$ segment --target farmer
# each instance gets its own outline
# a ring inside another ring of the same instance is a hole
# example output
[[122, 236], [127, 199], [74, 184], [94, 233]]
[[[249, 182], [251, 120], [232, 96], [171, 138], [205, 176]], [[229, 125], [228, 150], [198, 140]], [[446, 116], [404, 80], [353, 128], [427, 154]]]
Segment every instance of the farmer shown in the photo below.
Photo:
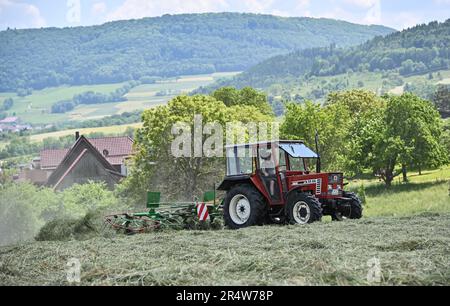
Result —
[[272, 153], [270, 148], [260, 148], [260, 166], [262, 174], [264, 179], [268, 185], [270, 194], [273, 196], [275, 195], [275, 178], [276, 174], [275, 165], [274, 161], [272, 157]]

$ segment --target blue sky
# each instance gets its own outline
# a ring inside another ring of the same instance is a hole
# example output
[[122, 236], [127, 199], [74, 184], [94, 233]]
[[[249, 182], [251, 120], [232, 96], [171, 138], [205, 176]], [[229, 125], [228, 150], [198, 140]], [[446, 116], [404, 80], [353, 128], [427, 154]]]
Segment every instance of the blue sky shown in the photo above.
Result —
[[419, 23], [423, 23], [435, 20], [443, 21], [450, 18], [450, 0], [0, 0], [0, 30], [12, 28], [60, 27], [99, 24], [109, 21], [156, 16], [167, 14], [212, 12], [245, 12], [271, 14], [282, 16], [300, 16], [334, 18], [362, 24], [381, 24], [398, 29], [402, 29]]

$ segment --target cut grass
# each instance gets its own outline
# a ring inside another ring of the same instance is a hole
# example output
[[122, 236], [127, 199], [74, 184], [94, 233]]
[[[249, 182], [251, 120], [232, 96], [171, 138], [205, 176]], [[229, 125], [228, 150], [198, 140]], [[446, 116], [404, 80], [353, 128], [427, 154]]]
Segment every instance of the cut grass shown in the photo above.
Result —
[[[55, 242], [38, 242], [0, 248], [0, 285], [68, 285], [66, 278], [67, 261], [72, 258], [80, 259], [82, 267], [81, 280], [84, 285], [306, 285], [450, 285], [450, 234], [448, 230], [450, 223], [450, 214], [406, 218], [377, 218], [331, 223], [316, 223], [305, 226], [276, 226], [254, 227], [241, 230], [157, 232], [133, 236], [118, 236], [111, 238], [96, 238], [85, 241]], [[369, 261], [374, 258], [379, 260], [381, 271], [380, 283], [368, 281]]]
[[[389, 190], [375, 180], [365, 180], [368, 205], [364, 207], [364, 218], [360, 220], [348, 220], [341, 222], [319, 222], [303, 226], [272, 226], [254, 227], [236, 231], [227, 230], [209, 231], [161, 231], [133, 236], [98, 235], [88, 240], [30, 242], [8, 247], [0, 248], [0, 285], [69, 285], [66, 278], [67, 261], [72, 258], [78, 258], [82, 264], [81, 281], [82, 285], [247, 285], [450, 285], [450, 198], [448, 194], [448, 183], [438, 179], [442, 177], [449, 179], [449, 167], [434, 171], [425, 171], [423, 177], [410, 173], [411, 184], [394, 184]], [[380, 282], [371, 282], [367, 277], [372, 259], [379, 261], [381, 270]], [[356, 189], [361, 181], [353, 181], [351, 187]]]

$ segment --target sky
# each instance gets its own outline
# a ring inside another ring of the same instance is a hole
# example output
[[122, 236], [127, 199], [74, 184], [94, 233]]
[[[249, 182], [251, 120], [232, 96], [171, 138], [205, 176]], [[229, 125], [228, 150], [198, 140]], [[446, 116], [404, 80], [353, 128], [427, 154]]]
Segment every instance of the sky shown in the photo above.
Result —
[[450, 0], [0, 0], [0, 30], [12, 28], [68, 27], [101, 24], [109, 21], [159, 16], [167, 14], [218, 12], [243, 12], [269, 14], [287, 17], [296, 17], [333, 18], [361, 24], [380, 24], [400, 30], [421, 23], [426, 23], [434, 20], [443, 21], [450, 18]]

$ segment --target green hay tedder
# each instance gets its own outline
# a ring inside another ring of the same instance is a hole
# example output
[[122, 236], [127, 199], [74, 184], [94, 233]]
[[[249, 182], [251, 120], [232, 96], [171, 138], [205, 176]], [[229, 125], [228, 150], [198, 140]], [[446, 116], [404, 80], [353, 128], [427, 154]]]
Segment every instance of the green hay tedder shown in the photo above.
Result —
[[105, 217], [105, 225], [109, 226], [119, 232], [123, 232], [127, 234], [136, 234], [164, 228], [173, 229], [185, 229], [212, 228], [220, 226], [220, 218], [216, 218], [222, 215], [217, 204], [215, 191], [209, 191], [204, 193], [202, 201], [195, 199], [191, 202], [161, 202], [161, 194], [158, 192], [148, 192], [147, 197], [147, 205], [148, 211], [135, 213], [124, 213], [109, 215]]

